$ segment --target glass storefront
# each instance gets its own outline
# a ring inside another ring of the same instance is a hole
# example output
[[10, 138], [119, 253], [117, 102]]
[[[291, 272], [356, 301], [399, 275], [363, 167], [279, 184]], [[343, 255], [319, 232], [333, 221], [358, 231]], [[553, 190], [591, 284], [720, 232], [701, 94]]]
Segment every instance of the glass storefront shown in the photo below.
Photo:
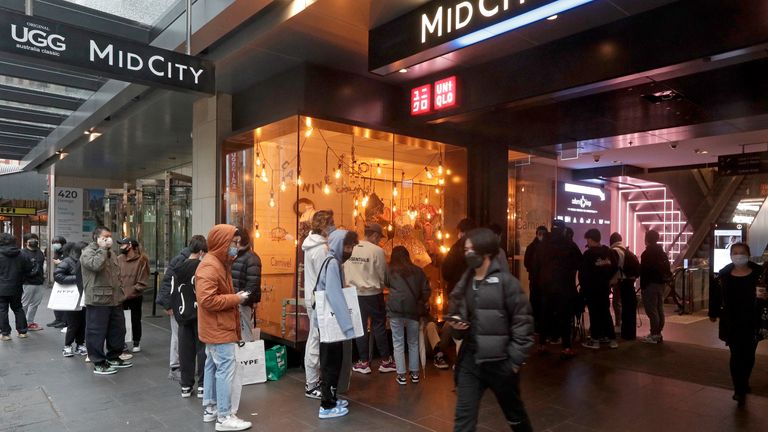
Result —
[[433, 292], [433, 305], [440, 314], [443, 295], [439, 267], [442, 257], [455, 239], [454, 227], [466, 216], [466, 150], [455, 146], [298, 115], [240, 134], [225, 141], [222, 160], [222, 181], [225, 186], [222, 216], [223, 222], [248, 228], [255, 251], [262, 259], [262, 299], [257, 310], [257, 321], [263, 335], [294, 345], [306, 340], [308, 322], [303, 302], [303, 259], [299, 245], [309, 233], [312, 215], [318, 210], [333, 210], [336, 227], [356, 231], [362, 239], [364, 224], [372, 222], [379, 223], [388, 235], [381, 245], [388, 255], [394, 246], [403, 245], [408, 249], [415, 264], [423, 268], [430, 279]]

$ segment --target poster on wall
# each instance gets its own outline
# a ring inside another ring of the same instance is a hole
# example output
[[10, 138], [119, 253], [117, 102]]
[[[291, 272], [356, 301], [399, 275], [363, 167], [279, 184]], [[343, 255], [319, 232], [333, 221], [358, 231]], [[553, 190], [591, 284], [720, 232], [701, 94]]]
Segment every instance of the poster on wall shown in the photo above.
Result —
[[102, 189], [83, 189], [84, 199], [84, 204], [81, 221], [82, 221], [82, 240], [86, 242], [92, 242], [91, 234], [97, 226], [102, 226], [106, 225], [104, 218], [104, 201], [105, 191]]
[[55, 219], [54, 224], [56, 232], [53, 234], [57, 236], [62, 236], [69, 241], [75, 241], [83, 238], [83, 189], [78, 188], [56, 187], [55, 192], [56, 196], [55, 201]]
[[610, 233], [610, 222], [611, 212], [610, 193], [601, 187], [590, 184], [567, 182], [558, 182], [556, 218], [563, 221], [574, 230], [574, 242], [581, 247], [586, 243], [584, 236], [587, 231], [592, 228], [597, 228], [602, 233], [602, 243], [607, 244]]

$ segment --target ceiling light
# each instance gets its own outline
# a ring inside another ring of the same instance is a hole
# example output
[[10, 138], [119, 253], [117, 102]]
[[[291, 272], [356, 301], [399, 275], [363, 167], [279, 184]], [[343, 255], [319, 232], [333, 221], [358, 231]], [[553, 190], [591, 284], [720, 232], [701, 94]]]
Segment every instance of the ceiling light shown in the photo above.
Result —
[[695, 149], [694, 152], [696, 154], [705, 155], [709, 153], [708, 150], [702, 149]]
[[401, 73], [407, 73], [408, 71], [408, 69], [406, 68], [402, 68], [401, 70], [400, 68], [398, 72]]
[[549, 17], [548, 16], [547, 20], [552, 21], [557, 19], [558, 17], [558, 15], [553, 15]]

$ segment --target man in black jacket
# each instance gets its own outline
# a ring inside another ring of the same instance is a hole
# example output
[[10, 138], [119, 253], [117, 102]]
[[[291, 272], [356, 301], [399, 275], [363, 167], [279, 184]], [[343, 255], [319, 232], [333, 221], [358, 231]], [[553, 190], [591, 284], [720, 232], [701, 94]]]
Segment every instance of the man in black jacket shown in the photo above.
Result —
[[443, 261], [441, 268], [442, 277], [445, 282], [447, 292], [451, 292], [456, 284], [461, 278], [467, 268], [464, 259], [464, 238], [468, 232], [476, 228], [476, 223], [471, 219], [465, 218], [459, 222], [457, 227], [458, 235], [457, 241], [453, 244], [448, 253]]
[[610, 280], [618, 269], [616, 254], [608, 247], [601, 244], [601, 234], [599, 230], [593, 228], [584, 233], [588, 248], [583, 256], [582, 265], [579, 276], [582, 293], [586, 301], [589, 312], [591, 341], [582, 342], [582, 346], [592, 349], [600, 349], [600, 342], [608, 342], [612, 349], [618, 348], [614, 326], [610, 311]]
[[10, 233], [0, 233], [0, 332], [2, 341], [11, 341], [11, 328], [9, 323], [8, 314], [9, 308], [14, 312], [16, 329], [20, 338], [26, 338], [28, 328], [26, 318], [21, 302], [23, 281], [33, 270], [33, 264], [23, 257], [20, 250], [16, 245], [16, 240]]
[[45, 285], [45, 273], [44, 269], [45, 257], [39, 247], [39, 237], [33, 233], [28, 233], [23, 236], [24, 244], [21, 253], [25, 258], [33, 264], [33, 269], [30, 275], [25, 278], [23, 285], [22, 304], [28, 325], [29, 331], [37, 331], [45, 329], [35, 321], [35, 319], [38, 308], [42, 301]]
[[241, 234], [236, 258], [232, 264], [232, 277], [235, 293], [243, 291], [250, 293], [248, 300], [240, 305], [241, 336], [244, 341], [249, 342], [253, 341], [254, 311], [261, 298], [261, 272], [262, 266], [260, 258], [251, 248], [250, 237], [249, 231], [243, 227], [238, 227], [238, 230]]
[[539, 337], [539, 345], [542, 346], [546, 341], [546, 335], [542, 336], [541, 303], [541, 291], [538, 285], [539, 273], [539, 267], [541, 264], [541, 260], [537, 259], [537, 252], [543, 244], [548, 233], [547, 228], [543, 225], [536, 228], [536, 236], [526, 248], [524, 256], [524, 266], [528, 274], [529, 286], [529, 297], [533, 312], [535, 330]]
[[669, 259], [666, 253], [658, 243], [659, 233], [654, 230], [649, 230], [645, 236], [646, 249], [641, 256], [640, 283], [642, 300], [650, 325], [650, 334], [640, 339], [641, 342], [656, 344], [663, 341], [662, 332], [664, 327], [665, 319], [663, 304], [663, 294], [666, 281], [671, 277], [671, 273]]

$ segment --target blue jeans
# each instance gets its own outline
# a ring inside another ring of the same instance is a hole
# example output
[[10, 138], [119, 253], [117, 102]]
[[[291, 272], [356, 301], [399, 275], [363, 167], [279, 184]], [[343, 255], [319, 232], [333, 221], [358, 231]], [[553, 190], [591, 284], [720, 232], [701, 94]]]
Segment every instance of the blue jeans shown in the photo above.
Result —
[[407, 336], [408, 352], [408, 371], [419, 373], [419, 322], [414, 320], [402, 318], [390, 318], [390, 325], [393, 339], [394, 357], [398, 374], [406, 374], [406, 369], [404, 348], [405, 350], [404, 340]]
[[206, 353], [207, 357], [205, 362], [203, 406], [217, 406], [218, 415], [219, 419], [228, 416], [231, 412], [231, 408], [232, 386], [237, 364], [235, 356], [237, 343], [225, 343], [223, 344], [206, 344]]

